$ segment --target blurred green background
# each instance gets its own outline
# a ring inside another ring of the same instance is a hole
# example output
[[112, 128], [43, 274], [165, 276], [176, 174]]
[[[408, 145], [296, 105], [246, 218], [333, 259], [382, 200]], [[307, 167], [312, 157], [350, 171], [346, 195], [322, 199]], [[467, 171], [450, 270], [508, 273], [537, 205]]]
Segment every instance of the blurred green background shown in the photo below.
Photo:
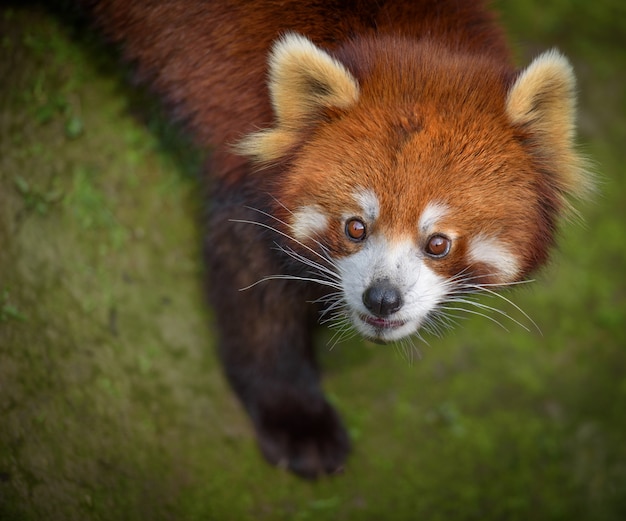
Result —
[[201, 292], [199, 166], [203, 153], [192, 148], [179, 131], [167, 124], [145, 94], [128, 86], [127, 72], [117, 64], [114, 54], [62, 7], [0, 7], [0, 521], [11, 520], [587, 520], [626, 520], [626, 41], [626, 3], [620, 1], [495, 1], [521, 65], [546, 48], [557, 46], [572, 59], [580, 82], [580, 147], [592, 158], [601, 182], [595, 201], [578, 206], [585, 221], [565, 223], [552, 264], [531, 284], [506, 294], [533, 318], [540, 332], [510, 304], [489, 300], [531, 329], [503, 319], [506, 330], [481, 317], [469, 320], [442, 339], [430, 338], [411, 359], [400, 349], [353, 341], [328, 348], [329, 333], [321, 332], [319, 340], [326, 389], [346, 419], [355, 447], [344, 475], [310, 483], [270, 467], [259, 457], [248, 421], [223, 380], [213, 352], [212, 319]]

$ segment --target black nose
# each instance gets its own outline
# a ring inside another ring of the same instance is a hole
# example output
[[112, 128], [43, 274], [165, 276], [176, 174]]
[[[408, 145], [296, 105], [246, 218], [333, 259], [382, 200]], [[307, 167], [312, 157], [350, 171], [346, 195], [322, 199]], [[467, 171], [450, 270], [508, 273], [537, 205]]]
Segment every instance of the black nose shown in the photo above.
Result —
[[385, 317], [390, 315], [401, 308], [402, 304], [402, 297], [399, 289], [391, 284], [387, 279], [374, 282], [364, 293], [363, 296], [363, 302], [367, 309], [377, 316], [381, 317]]

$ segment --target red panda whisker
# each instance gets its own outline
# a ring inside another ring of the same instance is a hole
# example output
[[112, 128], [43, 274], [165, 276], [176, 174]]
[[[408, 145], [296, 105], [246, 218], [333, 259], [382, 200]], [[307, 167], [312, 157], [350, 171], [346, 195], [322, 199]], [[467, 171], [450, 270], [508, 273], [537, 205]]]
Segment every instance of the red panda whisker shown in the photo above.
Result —
[[343, 293], [340, 289], [339, 291], [329, 293], [310, 302], [315, 304], [332, 305], [338, 302], [343, 302]]
[[[339, 321], [340, 320], [347, 319], [347, 323], [351, 328], [353, 323], [349, 320], [349, 316], [346, 310], [347, 308], [344, 301], [341, 299], [331, 305], [327, 310], [323, 311], [320, 317], [320, 324], [325, 324]], [[329, 313], [333, 313], [326, 318], [322, 319], [324, 315], [328, 315]]]
[[285, 247], [277, 244], [278, 251], [281, 251], [295, 260], [299, 261], [303, 264], [314, 268], [320, 272], [329, 276], [329, 280], [334, 279], [332, 280], [341, 281], [340, 276], [334, 271], [298, 253], [291, 248]]
[[338, 323], [343, 323], [348, 329], [352, 330], [353, 326], [351, 321], [348, 315], [344, 310], [338, 309], [333, 312], [329, 317], [319, 321], [319, 325], [327, 325], [331, 328], [336, 328]]
[[[286, 233], [265, 223], [257, 221], [248, 220], [242, 219], [229, 219], [230, 222], [234, 222], [239, 223], [256, 225], [266, 229], [274, 232], [294, 242], [330, 264], [334, 267], [332, 260], [318, 252], [309, 246], [305, 244]], [[324, 248], [318, 241], [317, 244]], [[257, 210], [261, 213], [265, 213], [263, 211]], [[277, 220], [281, 223], [283, 221]], [[250, 208], [250, 209], [254, 210], [254, 208]]]
[[[519, 306], [513, 302], [513, 301], [502, 294], [494, 291], [486, 287], [486, 285], [476, 285], [476, 289], [482, 293], [486, 294], [486, 295], [501, 299], [507, 303], [512, 306], [518, 311], [532, 324], [539, 334], [542, 334], [541, 330], [534, 320]], [[528, 331], [530, 331], [528, 328], [524, 328]]]
[[343, 298], [343, 294], [340, 290], [336, 292], [332, 292], [328, 294], [326, 294], [314, 300], [310, 301], [309, 302], [313, 304], [322, 304], [330, 302], [341, 299]]
[[479, 280], [488, 277], [494, 277], [499, 275], [496, 273], [491, 273], [475, 275], [465, 275], [465, 272], [470, 268], [466, 268], [450, 278], [446, 282], [446, 284], [451, 283], [461, 288], [462, 289], [466, 287], [473, 288], [476, 286], [485, 287], [491, 287], [500, 289], [535, 282], [535, 280], [531, 279], [507, 282], [495, 283], [472, 283], [472, 281]]
[[470, 267], [468, 266], [454, 275], [446, 279], [443, 283], [446, 287], [456, 288], [460, 285], [468, 281], [470, 281], [480, 277], [477, 275], [473, 275], [469, 273]]
[[[337, 292], [329, 295], [314, 302], [326, 301], [326, 307], [320, 311], [319, 322], [320, 325], [328, 324], [332, 328], [337, 327], [337, 324], [342, 324], [348, 330], [353, 330], [353, 325], [346, 310], [347, 306], [343, 296], [343, 292]], [[357, 334], [355, 330], [353, 334]]]
[[477, 311], [462, 307], [457, 307], [441, 306], [442, 309], [453, 311], [462, 311], [466, 313], [483, 317], [491, 321], [499, 326], [506, 331], [510, 332], [508, 328], [507, 328], [499, 321], [493, 317], [487, 314]]
[[318, 279], [309, 277], [304, 277], [289, 275], [283, 274], [285, 275], [271, 275], [264, 277], [253, 283], [245, 287], [239, 289], [239, 291], [245, 291], [254, 287], [264, 282], [271, 280], [290, 280], [306, 282], [311, 282], [330, 287], [337, 289], [337, 285], [331, 282], [322, 279]]
[[[321, 252], [317, 252], [313, 250], [317, 255], [319, 257], [326, 261], [333, 269], [338, 269], [337, 265], [333, 259], [330, 255], [329, 250], [323, 243], [316, 239], [310, 236], [306, 236], [314, 243], [320, 248]], [[307, 247], [303, 243], [292, 237], [291, 236], [291, 240], [302, 246]]]
[[439, 324], [443, 327], [450, 330], [459, 325], [459, 321], [463, 321], [468, 320], [469, 317], [452, 313], [451, 311], [440, 308], [432, 312], [432, 316], [428, 320]]
[[[322, 251], [326, 257], [326, 260], [334, 267], [336, 267], [336, 264], [330, 255], [328, 247], [326, 246], [319, 240], [310, 235], [307, 235], [308, 240], [309, 239], [319, 246]], [[289, 224], [275, 216], [269, 213], [259, 209], [252, 207], [246, 207], [251, 210], [256, 211], [272, 219], [288, 228]], [[279, 205], [290, 214], [294, 216], [294, 212], [283, 203], [274, 196], [269, 194], [275, 202]], [[300, 244], [302, 244], [297, 239], [293, 238], [291, 239]], [[319, 233], [315, 232], [315, 237], [321, 237]]]
[[485, 287], [506, 288], [512, 286], [527, 284], [535, 282], [535, 279], [528, 279], [526, 280], [514, 281], [510, 282], [500, 283], [488, 283], [480, 284], [481, 287]]
[[328, 327], [335, 330], [333, 335], [327, 344], [332, 349], [339, 343], [353, 337], [356, 333], [352, 327], [350, 322], [347, 317], [342, 317], [337, 319], [337, 321]]
[[314, 276], [318, 276], [330, 282], [334, 282], [339, 283], [340, 279], [338, 275], [322, 266], [318, 264], [311, 261], [305, 257], [299, 256], [294, 252], [290, 252], [281, 248], [278, 250], [283, 251], [287, 255], [306, 266], [313, 268], [313, 270], [309, 270], [307, 273]]
[[330, 326], [332, 327], [336, 327], [342, 324], [346, 326], [351, 329], [352, 325], [351, 321], [349, 320], [349, 316], [344, 309], [339, 308], [335, 310], [329, 318], [325, 320], [325, 323], [334, 321], [335, 323]]
[[410, 363], [404, 345], [401, 341], [393, 342], [393, 346], [396, 352], [405, 362]]
[[423, 337], [420, 330], [418, 329], [414, 334], [415, 337], [418, 338], [419, 341], [430, 347], [430, 343]]
[[320, 324], [323, 324], [333, 320], [335, 315], [331, 315], [330, 318], [324, 319], [325, 316], [334, 311], [341, 309], [342, 307], [345, 308], [345, 302], [341, 296], [336, 296], [335, 302], [333, 302], [320, 312]]
[[457, 275], [446, 280], [442, 284], [448, 291], [449, 295], [468, 294], [473, 294], [477, 292], [477, 288], [480, 284], [472, 281], [481, 279], [484, 276], [472, 276], [466, 275], [461, 277]]
[[[398, 354], [410, 365], [412, 365], [414, 361], [413, 353], [417, 353], [418, 359], [421, 359], [421, 354], [415, 345], [409, 337], [405, 337], [405, 338], [393, 343], [395, 349]], [[422, 337], [420, 340], [424, 341]]]
[[[268, 227], [271, 229], [300, 245], [308, 249], [325, 260], [331, 265], [335, 266], [334, 260], [330, 257], [328, 248], [321, 242], [310, 235], [306, 237], [319, 246], [324, 255], [311, 249], [297, 239], [273, 227]], [[289, 228], [289, 224], [275, 216], [269, 213], [257, 208], [246, 206], [247, 209], [257, 212], [267, 217], [272, 219], [287, 228]], [[293, 214], [293, 212], [279, 202], [275, 201], [282, 206], [288, 211]], [[318, 238], [320, 234], [315, 233]]]
[[[266, 196], [267, 195], [277, 204], [290, 214], [294, 216], [294, 211], [281, 201], [273, 194], [269, 193], [266, 192]], [[274, 216], [275, 215], [268, 214], [268, 216], [270, 216], [277, 220], [281, 220]], [[250, 208], [253, 209], [255, 208]]]
[[507, 318], [521, 327], [528, 332], [531, 330], [525, 325], [519, 321], [514, 318], [504, 311], [499, 309], [482, 303], [474, 300], [461, 298], [460, 297], [449, 300], [452, 302], [463, 304], [469, 304], [486, 311], [491, 311]]
[[472, 299], [471, 296], [478, 295], [484, 295], [491, 298], [496, 297], [503, 299], [518, 310], [534, 327], [538, 329], [536, 324], [522, 309], [507, 298], [500, 294], [488, 289], [488, 287], [504, 288], [521, 283], [525, 283], [526, 281], [507, 283], [497, 283], [483, 284], [470, 282], [480, 277], [474, 276], [470, 276], [461, 278], [457, 275], [446, 282], [450, 283], [454, 278], [458, 279], [452, 284], [453, 287], [448, 298], [448, 302], [456, 302], [475, 305], [478, 308], [490, 310], [508, 318], [519, 325], [528, 332], [529, 328], [503, 311], [480, 303]]
[[328, 326], [330, 327], [328, 328], [337, 329], [327, 344], [331, 352], [338, 343], [351, 339], [358, 334], [354, 329], [347, 315], [345, 314], [337, 318], [337, 322]]
[[439, 338], [442, 337], [445, 332], [444, 329], [447, 330], [453, 329], [451, 325], [442, 319], [447, 318], [443, 312], [441, 315], [434, 314], [431, 316], [427, 316], [423, 325], [422, 329], [431, 335]]

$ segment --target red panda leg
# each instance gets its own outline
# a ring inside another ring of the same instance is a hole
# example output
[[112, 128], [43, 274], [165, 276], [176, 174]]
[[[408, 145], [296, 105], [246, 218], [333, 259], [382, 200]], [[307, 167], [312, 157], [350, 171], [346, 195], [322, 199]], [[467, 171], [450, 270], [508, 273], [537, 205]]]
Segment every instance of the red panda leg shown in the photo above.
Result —
[[282, 272], [273, 243], [276, 237], [259, 226], [231, 221], [237, 219], [259, 221], [259, 213], [245, 208], [245, 202], [238, 201], [225, 203], [223, 193], [213, 200], [205, 251], [210, 271], [210, 296], [217, 320], [219, 352], [227, 378], [253, 421], [261, 451], [272, 464], [287, 468], [300, 475], [309, 478], [338, 472], [342, 469], [349, 450], [349, 440], [339, 417], [323, 396], [311, 340], [311, 306], [300, 282], [277, 280], [266, 281], [244, 291], [239, 290], [266, 276]]

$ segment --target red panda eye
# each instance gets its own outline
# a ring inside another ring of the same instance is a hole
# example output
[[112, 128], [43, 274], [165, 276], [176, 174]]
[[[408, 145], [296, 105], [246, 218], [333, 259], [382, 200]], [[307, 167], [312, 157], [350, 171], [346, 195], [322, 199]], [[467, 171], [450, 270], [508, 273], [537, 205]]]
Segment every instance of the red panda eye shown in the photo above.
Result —
[[425, 249], [426, 253], [431, 256], [440, 258], [445, 256], [449, 253], [451, 245], [451, 240], [447, 237], [441, 234], [435, 234], [429, 238], [428, 242]]
[[357, 218], [350, 218], [345, 225], [345, 231], [346, 235], [351, 241], [355, 242], [359, 242], [364, 240], [366, 236], [366, 226], [364, 222]]

